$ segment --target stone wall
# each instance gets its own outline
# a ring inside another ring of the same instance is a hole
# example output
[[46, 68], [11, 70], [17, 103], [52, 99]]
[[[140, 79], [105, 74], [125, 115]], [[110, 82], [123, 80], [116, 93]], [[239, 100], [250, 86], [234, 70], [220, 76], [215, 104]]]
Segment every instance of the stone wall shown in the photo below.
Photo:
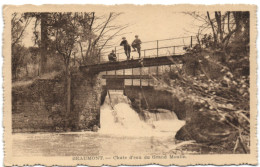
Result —
[[[13, 132], [30, 132], [51, 131], [55, 130], [56, 123], [54, 122], [56, 115], [60, 114], [59, 112], [65, 111], [64, 96], [64, 87], [63, 80], [57, 76], [55, 79], [37, 79], [31, 84], [20, 86], [16, 86], [12, 88], [12, 126]], [[58, 105], [59, 110], [56, 110]]]
[[[56, 131], [66, 131], [89, 130], [95, 125], [99, 126], [101, 95], [101, 86], [99, 76], [89, 76], [79, 72], [74, 72], [71, 79], [71, 110], [70, 114], [66, 116], [66, 97], [67, 97], [64, 77], [61, 75], [57, 76], [53, 79], [37, 79], [28, 84], [20, 86], [13, 86], [12, 91], [12, 124], [13, 132], [33, 132]], [[66, 121], [69, 115], [69, 125]]]
[[72, 80], [72, 112], [76, 119], [75, 120], [76, 125], [77, 129], [82, 130], [91, 130], [95, 126], [100, 126], [100, 115], [101, 93], [102, 89], [101, 85], [101, 81], [100, 76], [96, 75], [87, 75], [83, 73], [79, 72], [74, 74], [73, 73]]
[[146, 102], [144, 98], [145, 97], [150, 108], [150, 109], [154, 109], [158, 108], [167, 109], [175, 112], [178, 118], [182, 120], [186, 120], [186, 111], [190, 110], [188, 105], [185, 105], [185, 102], [180, 102], [177, 97], [176, 97], [171, 93], [167, 91], [156, 90], [152, 87], [147, 86], [142, 88], [142, 89], [138, 86], [126, 86], [125, 89], [125, 94], [132, 102], [134, 106], [136, 100], [139, 99], [140, 93], [142, 98], [141, 101], [142, 108], [147, 108]]

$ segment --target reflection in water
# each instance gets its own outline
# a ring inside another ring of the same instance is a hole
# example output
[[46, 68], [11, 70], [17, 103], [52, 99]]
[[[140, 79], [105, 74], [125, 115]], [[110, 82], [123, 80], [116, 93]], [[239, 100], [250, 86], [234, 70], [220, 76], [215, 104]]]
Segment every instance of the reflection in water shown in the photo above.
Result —
[[100, 155], [104, 156], [125, 155], [149, 155], [166, 153], [175, 148], [176, 148], [174, 137], [177, 131], [184, 125], [184, 121], [179, 121], [174, 113], [166, 113], [149, 114], [150, 119], [145, 122], [140, 119], [138, 114], [130, 107], [128, 99], [121, 93], [111, 93], [111, 99], [108, 95], [102, 107], [101, 105], [101, 128], [98, 133], [94, 132], [77, 132], [55, 133], [47, 133], [25, 134], [26, 133], [13, 134], [13, 155], [16, 156], [95, 156]]

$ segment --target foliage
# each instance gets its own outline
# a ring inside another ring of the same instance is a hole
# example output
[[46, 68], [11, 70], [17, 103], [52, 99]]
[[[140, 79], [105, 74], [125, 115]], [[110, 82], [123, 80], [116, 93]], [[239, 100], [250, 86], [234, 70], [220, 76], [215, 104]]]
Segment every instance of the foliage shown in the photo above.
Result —
[[23, 39], [26, 27], [28, 26], [32, 19], [25, 14], [18, 13], [14, 13], [12, 14], [11, 27], [11, 33], [12, 37], [11, 38], [11, 44], [13, 48], [16, 44], [21, 44], [21, 40]]
[[16, 44], [13, 46], [12, 57], [12, 75], [13, 73], [12, 77], [15, 79], [17, 78], [17, 74], [19, 71], [19, 69], [25, 66], [27, 62], [26, 63], [26, 59], [28, 59], [28, 53], [29, 53], [28, 49], [23, 46], [19, 45], [21, 44]]
[[[212, 28], [212, 32], [208, 34], [204, 34], [199, 40], [198, 36], [198, 44], [192, 48], [188, 48], [186, 56], [184, 57], [182, 69], [177, 64], [172, 72], [167, 73], [162, 79], [154, 78], [160, 83], [165, 83], [156, 88], [163, 89], [170, 91], [181, 101], [189, 101], [193, 106], [195, 111], [199, 117], [196, 123], [192, 123], [187, 120], [191, 125], [193, 130], [191, 133], [196, 136], [198, 141], [202, 141], [207, 140], [211, 145], [213, 141], [225, 143], [220, 146], [235, 152], [249, 153], [250, 122], [249, 85], [249, 12], [227, 12], [222, 16], [220, 12], [215, 12], [215, 18], [211, 19], [208, 12], [207, 21], [208, 25], [214, 24]], [[228, 28], [227, 32], [225, 32], [224, 26], [218, 27], [224, 24], [227, 17], [229, 17], [229, 25], [232, 20], [234, 24]], [[224, 123], [226, 125], [225, 132], [218, 132]], [[215, 122], [219, 125], [211, 124], [208, 122]], [[205, 116], [206, 119], [201, 119]], [[196, 126], [201, 128], [196, 129]], [[231, 20], [231, 13], [233, 17]], [[203, 120], [202, 124], [199, 122]], [[214, 133], [213, 136], [209, 134]]]
[[[206, 76], [208, 76], [207, 72], [200, 69], [201, 73], [194, 76], [187, 75], [178, 69], [169, 73], [163, 78], [163, 83], [167, 83], [166, 84], [167, 86], [156, 87], [159, 89], [163, 89], [167, 90], [171, 92], [181, 101], [190, 101], [195, 108], [196, 112], [201, 113], [207, 117], [205, 124], [209, 121], [215, 121], [226, 124], [232, 130], [228, 131], [229, 135], [233, 134], [237, 134], [237, 141], [243, 144], [243, 148], [247, 153], [248, 149], [249, 141], [245, 141], [245, 138], [250, 135], [250, 130], [249, 91], [249, 76], [242, 76], [238, 78], [234, 77], [228, 68], [223, 67], [223, 76], [218, 80], [212, 80]], [[235, 151], [237, 146], [232, 140], [234, 149]], [[203, 129], [200, 129], [197, 133], [202, 133]], [[198, 122], [197, 122], [195, 126], [198, 126]], [[214, 130], [218, 130], [216, 126]], [[221, 137], [220, 140], [224, 140]], [[218, 141], [215, 138], [214, 141]], [[224, 142], [230, 142], [229, 140]], [[208, 128], [213, 128], [211, 127], [205, 127]], [[162, 82], [162, 80], [157, 81]], [[161, 85], [166, 85], [164, 84], [160, 84]]]
[[15, 80], [16, 79], [18, 71], [19, 68], [24, 66], [24, 64], [26, 61], [24, 60], [28, 52], [28, 50], [23, 46], [21, 42], [24, 36], [25, 30], [26, 28], [29, 24], [31, 20], [27, 15], [18, 13], [14, 13], [12, 14], [11, 27], [11, 32], [12, 36], [11, 41], [11, 45], [12, 63], [12, 76]]
[[[48, 64], [53, 60], [61, 60], [57, 57], [62, 57], [64, 63], [57, 63], [61, 65], [58, 69], [63, 68], [65, 72], [72, 65], [76, 66], [80, 65], [97, 63], [100, 59], [102, 50], [110, 46], [112, 39], [118, 35], [121, 31], [127, 27], [126, 25], [119, 25], [113, 24], [114, 20], [122, 13], [109, 13], [108, 15], [98, 16], [93, 12], [63, 13], [43, 13], [31, 12], [29, 13], [14, 13], [12, 19], [12, 53], [17, 53], [16, 49], [23, 45], [23, 41], [24, 35], [28, 29], [30, 22], [33, 27], [33, 35], [32, 39], [35, 45], [29, 48], [30, 51], [31, 61], [27, 63], [36, 63], [35, 65], [39, 66], [38, 74], [40, 75], [47, 72], [52, 72], [52, 65]], [[23, 60], [23, 56], [19, 56], [16, 54], [12, 54], [13, 60], [13, 75], [15, 78], [18, 69], [23, 67], [19, 64], [22, 62], [27, 62]]]
[[[198, 27], [198, 36], [200, 36], [204, 34], [209, 34], [209, 31], [211, 35], [208, 35], [206, 41], [211, 41], [210, 46], [207, 46], [214, 49], [220, 48], [219, 49], [225, 50], [231, 42], [229, 42], [236, 38], [238, 39], [245, 44], [249, 42], [249, 19], [250, 13], [247, 11], [242, 12], [240, 11], [228, 11], [224, 12], [217, 11], [213, 12], [208, 12], [204, 13], [196, 12], [191, 12], [185, 13], [192, 16], [196, 21], [200, 23]], [[199, 44], [201, 44], [199, 40]], [[205, 36], [202, 37], [205, 38]]]

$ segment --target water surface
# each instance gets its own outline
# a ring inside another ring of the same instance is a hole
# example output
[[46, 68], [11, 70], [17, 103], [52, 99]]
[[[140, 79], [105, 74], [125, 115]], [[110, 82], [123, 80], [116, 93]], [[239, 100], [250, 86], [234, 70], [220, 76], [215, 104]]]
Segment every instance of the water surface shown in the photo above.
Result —
[[176, 146], [174, 137], [176, 133], [185, 123], [184, 121], [180, 121], [174, 113], [170, 112], [166, 112], [154, 114], [148, 114], [150, 118], [144, 121], [140, 119], [140, 116], [131, 108], [130, 101], [121, 92], [110, 92], [110, 96], [107, 95], [104, 103], [101, 107], [101, 115], [100, 117], [101, 127], [98, 132], [77, 132], [55, 133], [19, 133], [13, 134], [13, 152], [14, 156], [101, 156], [112, 156], [116, 155], [120, 156], [139, 155], [160, 155], [171, 152], [172, 150], [176, 150], [177, 144]]

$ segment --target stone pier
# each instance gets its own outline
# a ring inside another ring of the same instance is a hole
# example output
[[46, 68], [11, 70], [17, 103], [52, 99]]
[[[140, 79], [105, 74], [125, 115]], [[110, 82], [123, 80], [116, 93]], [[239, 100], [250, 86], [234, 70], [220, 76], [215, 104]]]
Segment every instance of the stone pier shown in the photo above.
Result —
[[82, 130], [92, 130], [93, 126], [100, 126], [100, 112], [101, 96], [101, 92], [102, 90], [100, 77], [97, 75], [89, 75], [79, 72], [76, 73], [72, 75], [72, 86], [71, 90], [72, 94], [72, 116], [73, 114], [75, 118], [76, 116], [75, 122], [77, 129]]

